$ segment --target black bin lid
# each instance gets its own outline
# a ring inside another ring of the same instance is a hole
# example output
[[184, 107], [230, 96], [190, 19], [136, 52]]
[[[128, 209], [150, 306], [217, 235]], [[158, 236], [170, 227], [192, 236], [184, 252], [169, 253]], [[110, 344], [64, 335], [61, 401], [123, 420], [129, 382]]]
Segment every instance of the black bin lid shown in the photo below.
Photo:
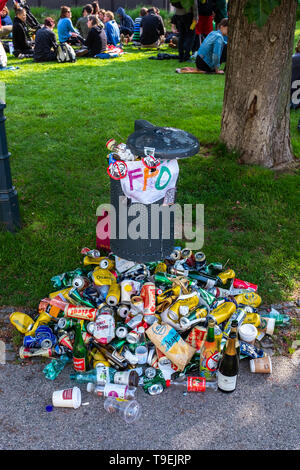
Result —
[[197, 138], [193, 135], [183, 130], [170, 127], [162, 127], [156, 126], [145, 120], [135, 120], [135, 132], [130, 135], [127, 140], [127, 145], [133, 154], [143, 158], [144, 154], [144, 147], [155, 148], [155, 157], [167, 160], [185, 158], [197, 154], [200, 148], [200, 144]]

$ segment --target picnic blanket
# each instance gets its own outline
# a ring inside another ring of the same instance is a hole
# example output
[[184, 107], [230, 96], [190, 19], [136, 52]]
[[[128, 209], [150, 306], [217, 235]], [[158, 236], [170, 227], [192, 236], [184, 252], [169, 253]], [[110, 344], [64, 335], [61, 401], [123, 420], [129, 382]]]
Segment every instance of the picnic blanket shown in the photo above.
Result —
[[124, 52], [122, 48], [111, 45], [108, 45], [106, 51], [103, 53], [96, 54], [94, 57], [96, 58], [103, 59], [107, 59], [119, 57], [124, 54]]

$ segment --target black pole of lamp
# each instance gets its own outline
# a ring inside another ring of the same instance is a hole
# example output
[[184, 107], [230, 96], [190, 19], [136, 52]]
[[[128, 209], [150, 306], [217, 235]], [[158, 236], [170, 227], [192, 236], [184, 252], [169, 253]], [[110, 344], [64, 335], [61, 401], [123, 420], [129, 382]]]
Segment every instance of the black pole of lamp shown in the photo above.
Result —
[[6, 231], [15, 232], [21, 227], [21, 223], [19, 211], [18, 197], [17, 192], [12, 185], [12, 181], [9, 161], [10, 153], [8, 152], [5, 125], [4, 109], [6, 105], [0, 98], [0, 230], [4, 229]]

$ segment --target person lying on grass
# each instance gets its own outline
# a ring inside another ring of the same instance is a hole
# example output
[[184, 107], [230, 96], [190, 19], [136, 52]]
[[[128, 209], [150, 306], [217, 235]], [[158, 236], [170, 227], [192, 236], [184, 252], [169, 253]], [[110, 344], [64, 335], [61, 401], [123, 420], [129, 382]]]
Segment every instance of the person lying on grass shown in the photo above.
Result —
[[226, 38], [228, 34], [228, 19], [223, 18], [219, 24], [217, 31], [212, 31], [205, 39], [198, 50], [196, 58], [196, 68], [190, 67], [184, 67], [180, 69], [176, 69], [176, 73], [196, 73], [200, 74], [209, 73], [224, 74], [224, 70], [220, 70], [221, 63], [226, 62], [227, 48]]

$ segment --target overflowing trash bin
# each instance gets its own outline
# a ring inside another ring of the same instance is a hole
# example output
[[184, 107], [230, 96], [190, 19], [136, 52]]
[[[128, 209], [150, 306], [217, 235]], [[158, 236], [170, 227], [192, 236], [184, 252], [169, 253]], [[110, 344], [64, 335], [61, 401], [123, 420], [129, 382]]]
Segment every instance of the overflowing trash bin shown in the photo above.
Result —
[[[135, 120], [135, 132], [128, 137], [126, 144], [118, 144], [113, 140], [109, 140], [108, 147], [111, 152], [108, 158], [111, 189], [111, 203], [114, 208], [115, 217], [110, 219], [114, 226], [111, 231], [110, 246], [112, 252], [121, 258], [140, 263], [163, 259], [171, 254], [174, 246], [174, 213], [168, 211], [169, 206], [174, 204], [176, 196], [176, 184], [179, 172], [179, 168], [177, 160], [189, 157], [198, 153], [200, 146], [198, 139], [191, 134], [180, 129], [156, 126], [144, 120]], [[129, 232], [132, 224], [138, 215], [139, 232], [134, 236]], [[156, 206], [156, 212], [152, 207]]]
[[[81, 388], [103, 399], [103, 406], [108, 413], [114, 413], [130, 424], [142, 415], [137, 395], [139, 389], [150, 396], [158, 395], [171, 387], [185, 393], [234, 392], [237, 386], [240, 360], [248, 360], [251, 373], [272, 374], [272, 360], [266, 349], [275, 327], [289, 325], [290, 317], [273, 310], [260, 310], [262, 301], [256, 284], [240, 279], [232, 268], [214, 260], [207, 260], [205, 253], [174, 245], [174, 223], [170, 221], [169, 238], [153, 237], [150, 230], [143, 239], [116, 236], [110, 239], [110, 249], [105, 252], [85, 247], [80, 251], [83, 257], [81, 265], [73, 270], [54, 275], [51, 279], [52, 287], [46, 297], [41, 300], [34, 316], [19, 312], [12, 313], [9, 320], [25, 337], [19, 351], [20, 359], [25, 360], [35, 357], [46, 357], [52, 360], [42, 369], [45, 379], [54, 381], [65, 368], [70, 368], [69, 382], [64, 390], [53, 390], [52, 403], [46, 407], [47, 413], [58, 407], [80, 408], [81, 404]], [[169, 205], [174, 203], [178, 173], [177, 159], [197, 154], [200, 145], [194, 136], [178, 129], [157, 127], [146, 121], [135, 121], [135, 131], [128, 139], [126, 144], [117, 144], [112, 138], [108, 143], [108, 173], [111, 177], [111, 202], [117, 216], [114, 230], [119, 233], [130, 225], [131, 221], [121, 214], [125, 205], [128, 210], [136, 204], [147, 219], [146, 225], [151, 227], [155, 223], [147, 211], [151, 205]], [[159, 231], [163, 229], [163, 224], [158, 222]], [[168, 175], [164, 181], [162, 171]]]

